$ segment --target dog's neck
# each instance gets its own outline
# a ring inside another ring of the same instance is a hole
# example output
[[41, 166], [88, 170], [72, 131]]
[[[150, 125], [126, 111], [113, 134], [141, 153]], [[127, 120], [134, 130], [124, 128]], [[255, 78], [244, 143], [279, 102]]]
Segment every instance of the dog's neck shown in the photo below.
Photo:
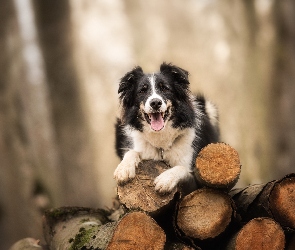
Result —
[[159, 131], [152, 131], [149, 127], [145, 127], [143, 132], [142, 135], [144, 139], [148, 142], [154, 147], [159, 149], [160, 150], [164, 151], [168, 150], [172, 147], [176, 140], [177, 140], [183, 135], [183, 131], [179, 129], [173, 128], [170, 123], [169, 121], [168, 123], [163, 130]]

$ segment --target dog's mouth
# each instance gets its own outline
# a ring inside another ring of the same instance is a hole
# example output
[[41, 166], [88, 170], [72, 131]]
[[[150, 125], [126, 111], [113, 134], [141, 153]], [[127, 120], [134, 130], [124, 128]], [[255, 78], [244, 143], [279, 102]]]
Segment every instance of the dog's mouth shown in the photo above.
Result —
[[144, 113], [146, 121], [150, 124], [152, 130], [153, 129], [155, 131], [159, 131], [163, 129], [165, 125], [165, 121], [167, 120], [169, 114], [169, 110], [168, 109], [164, 112], [158, 112]]

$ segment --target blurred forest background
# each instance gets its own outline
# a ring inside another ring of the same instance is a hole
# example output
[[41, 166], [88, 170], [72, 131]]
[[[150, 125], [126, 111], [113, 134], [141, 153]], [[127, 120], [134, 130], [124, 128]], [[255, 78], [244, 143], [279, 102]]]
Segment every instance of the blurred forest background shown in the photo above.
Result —
[[28, 236], [42, 238], [41, 219], [42, 213], [46, 208], [62, 206], [110, 207], [115, 193], [114, 170], [119, 161], [114, 150], [114, 124], [118, 106], [117, 93], [119, 78], [136, 65], [141, 65], [146, 72], [157, 71], [162, 61], [171, 62], [189, 71], [192, 91], [201, 91], [219, 107], [222, 140], [238, 150], [242, 165], [242, 174], [238, 185], [266, 182], [294, 171], [295, 157], [295, 0], [183, 0], [144, 1], [140, 0], [0, 0], [0, 249], [6, 249], [15, 241]]

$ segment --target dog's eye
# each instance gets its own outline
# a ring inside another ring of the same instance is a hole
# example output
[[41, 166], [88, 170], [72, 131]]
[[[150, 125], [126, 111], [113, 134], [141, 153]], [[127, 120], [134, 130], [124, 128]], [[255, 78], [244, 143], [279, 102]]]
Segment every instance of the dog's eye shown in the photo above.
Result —
[[143, 93], [147, 92], [148, 88], [148, 86], [146, 85], [144, 85], [140, 88], [139, 93]]
[[158, 86], [161, 91], [165, 91], [169, 90], [169, 87], [165, 84], [162, 82], [160, 82]]

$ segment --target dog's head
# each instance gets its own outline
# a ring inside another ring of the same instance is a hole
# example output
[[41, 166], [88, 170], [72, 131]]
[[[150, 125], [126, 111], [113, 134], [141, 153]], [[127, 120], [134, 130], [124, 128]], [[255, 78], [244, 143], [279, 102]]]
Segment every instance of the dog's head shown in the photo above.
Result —
[[154, 131], [158, 131], [162, 130], [173, 115], [173, 109], [177, 108], [179, 102], [189, 103], [189, 92], [188, 88], [189, 84], [188, 77], [188, 72], [176, 66], [164, 63], [160, 67], [160, 72], [151, 74], [145, 74], [140, 66], [136, 67], [121, 79], [118, 92], [122, 109], [123, 122], [128, 124], [141, 131], [144, 125], [148, 126]]

